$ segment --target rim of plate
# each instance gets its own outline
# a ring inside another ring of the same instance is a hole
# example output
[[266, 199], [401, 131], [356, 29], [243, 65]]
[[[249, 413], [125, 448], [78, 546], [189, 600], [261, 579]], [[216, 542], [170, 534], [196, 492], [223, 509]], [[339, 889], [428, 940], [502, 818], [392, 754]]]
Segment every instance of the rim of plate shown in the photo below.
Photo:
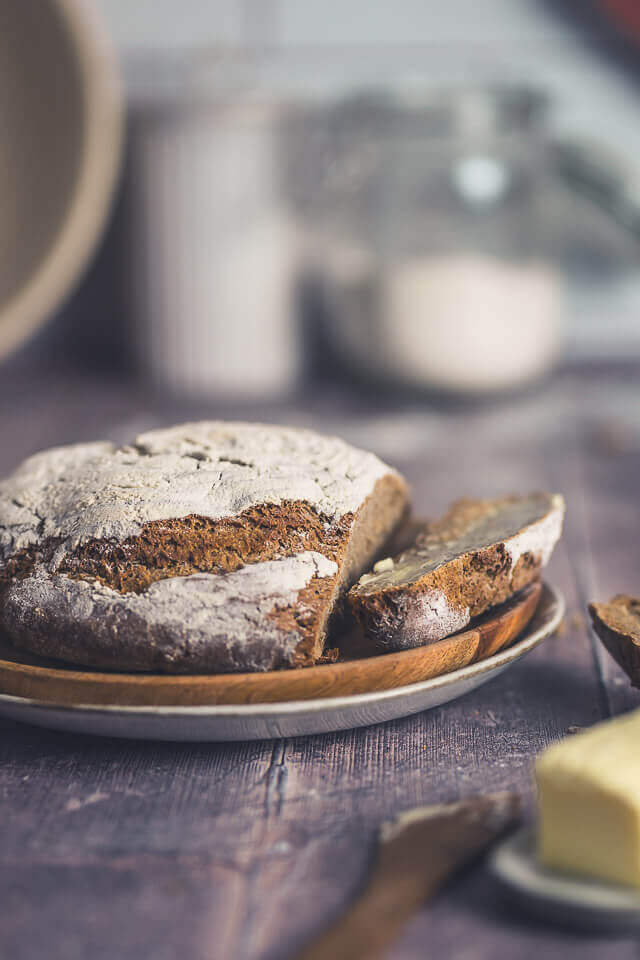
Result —
[[280, 702], [230, 705], [166, 706], [123, 706], [119, 705], [63, 704], [0, 693], [0, 703], [8, 703], [61, 712], [89, 712], [93, 714], [113, 714], [133, 716], [232, 716], [237, 717], [294, 715], [359, 706], [391, 700], [453, 684], [499, 668], [524, 655], [553, 633], [563, 618], [566, 607], [565, 598], [560, 590], [544, 582], [543, 587], [550, 595], [551, 603], [544, 620], [537, 628], [506, 649], [486, 659], [435, 678], [381, 691], [335, 697]]
[[633, 914], [640, 922], [640, 891], [579, 876], [574, 876], [549, 870], [539, 864], [534, 854], [535, 827], [529, 825], [523, 827], [497, 847], [490, 859], [491, 870], [499, 881], [518, 893], [556, 904], [561, 903], [585, 911], [615, 912], [620, 915]]

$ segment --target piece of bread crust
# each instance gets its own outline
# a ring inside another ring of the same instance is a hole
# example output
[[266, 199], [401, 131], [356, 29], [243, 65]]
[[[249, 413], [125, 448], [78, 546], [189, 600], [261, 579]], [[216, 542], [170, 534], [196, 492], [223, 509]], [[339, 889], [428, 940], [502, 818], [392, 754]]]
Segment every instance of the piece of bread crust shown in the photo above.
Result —
[[607, 603], [589, 603], [589, 611], [595, 631], [605, 647], [629, 677], [633, 686], [640, 687], [640, 599], [624, 594], [619, 594], [610, 599]]

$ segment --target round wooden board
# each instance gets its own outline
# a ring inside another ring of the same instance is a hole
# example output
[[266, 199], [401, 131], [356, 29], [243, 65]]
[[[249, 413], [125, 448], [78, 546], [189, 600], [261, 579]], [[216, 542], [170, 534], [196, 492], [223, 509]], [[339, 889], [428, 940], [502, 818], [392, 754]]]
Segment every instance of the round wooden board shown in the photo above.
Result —
[[23, 654], [5, 642], [0, 644], [0, 693], [61, 705], [116, 706], [197, 706], [287, 702], [365, 693], [391, 689], [431, 679], [485, 659], [512, 643], [525, 628], [535, 613], [543, 586], [535, 582], [475, 624], [473, 628], [432, 644], [398, 653], [342, 661], [303, 669], [244, 674], [174, 676], [154, 674], [124, 674], [82, 670]]

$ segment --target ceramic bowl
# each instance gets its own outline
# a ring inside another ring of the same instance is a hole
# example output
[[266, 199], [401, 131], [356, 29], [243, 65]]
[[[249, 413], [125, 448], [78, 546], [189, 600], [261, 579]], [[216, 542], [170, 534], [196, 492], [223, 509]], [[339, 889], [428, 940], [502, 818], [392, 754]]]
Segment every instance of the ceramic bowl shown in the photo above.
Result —
[[118, 69], [107, 38], [92, 8], [79, 0], [0, 0], [0, 272], [0, 358], [30, 336], [61, 304], [81, 274], [97, 242], [108, 213], [119, 166], [122, 124], [121, 96]]

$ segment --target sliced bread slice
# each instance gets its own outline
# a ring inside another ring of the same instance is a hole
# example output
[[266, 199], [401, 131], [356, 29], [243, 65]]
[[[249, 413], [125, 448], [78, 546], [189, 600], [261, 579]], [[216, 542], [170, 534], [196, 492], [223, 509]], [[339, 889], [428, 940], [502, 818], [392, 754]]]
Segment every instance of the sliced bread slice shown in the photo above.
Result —
[[397, 651], [439, 640], [467, 626], [473, 618], [505, 600], [515, 592], [534, 580], [548, 561], [561, 532], [565, 503], [561, 495], [537, 494], [491, 500], [461, 500], [454, 504], [443, 519], [425, 525], [412, 546], [395, 557], [378, 561], [370, 574], [364, 574], [348, 594], [349, 606], [365, 636], [373, 646], [386, 651]]

